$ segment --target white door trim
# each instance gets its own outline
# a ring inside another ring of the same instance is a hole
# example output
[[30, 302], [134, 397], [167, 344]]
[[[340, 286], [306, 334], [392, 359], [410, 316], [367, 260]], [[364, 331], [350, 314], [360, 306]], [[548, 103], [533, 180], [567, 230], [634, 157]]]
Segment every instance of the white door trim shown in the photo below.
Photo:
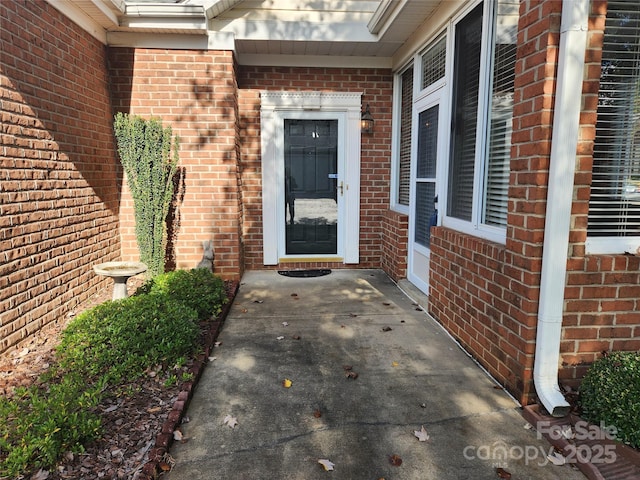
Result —
[[280, 198], [280, 186], [285, 184], [283, 167], [278, 160], [278, 156], [283, 147], [279, 145], [283, 140], [282, 120], [287, 115], [294, 117], [306, 112], [322, 113], [327, 112], [342, 113], [334, 118], [343, 118], [344, 126], [343, 146], [344, 166], [344, 208], [342, 238], [337, 241], [342, 247], [342, 256], [336, 256], [336, 261], [340, 260], [347, 264], [359, 264], [360, 179], [360, 158], [361, 144], [360, 131], [361, 93], [293, 92], [281, 92], [266, 91], [261, 93], [261, 142], [262, 166], [263, 230], [263, 264], [268, 265], [276, 265], [280, 262], [284, 248], [281, 244], [283, 238], [280, 234], [280, 217], [284, 210], [278, 202]]

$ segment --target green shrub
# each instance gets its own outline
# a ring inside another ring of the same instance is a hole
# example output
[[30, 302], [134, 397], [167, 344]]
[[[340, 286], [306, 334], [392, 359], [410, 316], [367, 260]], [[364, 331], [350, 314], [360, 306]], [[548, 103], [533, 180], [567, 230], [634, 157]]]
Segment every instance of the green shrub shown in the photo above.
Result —
[[186, 305], [174, 301], [166, 295], [153, 293], [148, 295], [133, 296], [122, 300], [106, 302], [82, 313], [62, 333], [61, 342], [57, 349], [57, 354], [62, 371], [74, 371], [88, 379], [107, 376], [109, 383], [115, 384], [135, 378], [154, 365], [174, 363], [177, 359], [193, 352], [198, 339], [197, 313]]
[[141, 261], [148, 265], [148, 273], [150, 277], [164, 272], [167, 237], [165, 223], [174, 190], [173, 177], [177, 170], [179, 141], [173, 137], [171, 127], [164, 128], [161, 121], [156, 118], [145, 119], [118, 112], [114, 120], [114, 130], [117, 141], [118, 152], [134, 202], [135, 230]]
[[208, 270], [200, 268], [189, 270], [178, 270], [159, 275], [148, 281], [137, 290], [136, 294], [157, 293], [169, 295], [174, 301], [184, 304], [197, 311], [199, 319], [205, 319], [219, 314], [223, 306], [227, 301], [227, 295], [222, 280]]
[[636, 448], [640, 448], [640, 352], [614, 352], [603, 357], [594, 362], [583, 379], [580, 388], [580, 405], [582, 409], [584, 418], [593, 423], [603, 422], [606, 426], [614, 426], [617, 430], [616, 438]]
[[52, 383], [46, 389], [33, 386], [28, 389], [18, 389], [11, 400], [0, 398], [0, 476], [15, 478], [28, 469], [49, 468], [53, 466], [64, 452], [70, 451], [75, 453], [83, 451], [83, 444], [99, 437], [101, 426], [101, 419], [94, 411], [101, 398], [101, 391], [104, 387], [104, 382], [99, 382], [91, 388], [87, 387], [81, 377], [72, 374], [66, 376], [58, 383]]

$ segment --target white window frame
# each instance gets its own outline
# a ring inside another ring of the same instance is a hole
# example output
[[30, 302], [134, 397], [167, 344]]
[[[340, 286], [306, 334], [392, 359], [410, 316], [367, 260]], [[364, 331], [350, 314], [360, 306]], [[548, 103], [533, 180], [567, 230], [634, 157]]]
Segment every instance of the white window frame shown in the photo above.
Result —
[[625, 253], [640, 254], [640, 236], [617, 236], [613, 235], [607, 236], [589, 236], [588, 234], [585, 244], [585, 250], [587, 255], [596, 254], [621, 254]]
[[[466, 221], [447, 215], [447, 203], [448, 173], [450, 165], [450, 155], [448, 149], [450, 145], [450, 129], [446, 129], [446, 135], [440, 139], [443, 146], [447, 148], [442, 167], [438, 171], [437, 188], [439, 200], [439, 224], [455, 230], [501, 244], [506, 244], [506, 228], [482, 223], [482, 210], [485, 203], [485, 171], [488, 160], [488, 145], [491, 92], [489, 88], [492, 80], [493, 66], [495, 23], [494, 18], [497, 5], [495, 0], [485, 0], [483, 7], [480, 84], [479, 90], [475, 163], [472, 205], [472, 221]], [[453, 91], [453, 69], [455, 42], [455, 28], [460, 21], [483, 1], [475, 0], [456, 13], [446, 25], [428, 38], [421, 48], [394, 74], [394, 104], [393, 115], [394, 133], [392, 139], [392, 150], [391, 209], [400, 213], [410, 215], [409, 207], [398, 203], [398, 194], [400, 166], [401, 75], [409, 68], [413, 68], [413, 106], [432, 91], [442, 87], [440, 82], [444, 82], [445, 93], [443, 99], [447, 110], [443, 112], [442, 121], [450, 125]], [[421, 91], [422, 57], [428, 47], [444, 33], [447, 37], [447, 57], [444, 79], [433, 84]], [[412, 152], [411, 164], [416, 162]]]
[[[413, 90], [412, 109], [415, 102], [416, 80], [415, 58], [412, 58], [409, 62], [394, 75], [392, 123], [394, 125], [392, 137], [392, 152], [391, 181], [390, 209], [408, 216], [410, 212], [409, 205], [404, 205], [399, 202], [400, 173], [400, 151], [402, 111], [402, 76], [409, 68], [413, 69]], [[413, 157], [409, 162], [413, 164]]]
[[[442, 225], [455, 230], [501, 244], [506, 244], [506, 228], [482, 223], [482, 208], [484, 204], [484, 182], [486, 163], [488, 159], [488, 119], [491, 93], [489, 89], [493, 67], [493, 54], [494, 20], [496, 4], [491, 0], [485, 0], [483, 7], [481, 62], [479, 89], [475, 164], [471, 221], [462, 220], [447, 215], [447, 195], [443, 195], [439, 198], [442, 212]], [[450, 64], [447, 99], [453, 98], [453, 66], [455, 46], [455, 29], [458, 23], [482, 1], [475, 1], [453, 19], [451, 23], [451, 32], [449, 37], [448, 66]], [[450, 155], [447, 155], [447, 185], [450, 163]]]

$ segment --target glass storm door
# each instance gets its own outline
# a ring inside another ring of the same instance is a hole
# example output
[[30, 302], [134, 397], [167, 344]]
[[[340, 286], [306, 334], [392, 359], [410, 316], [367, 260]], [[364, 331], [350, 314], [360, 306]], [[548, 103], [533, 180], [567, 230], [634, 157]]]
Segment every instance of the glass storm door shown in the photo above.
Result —
[[415, 162], [413, 167], [412, 196], [411, 209], [409, 263], [409, 280], [426, 293], [428, 288], [430, 245], [430, 228], [437, 224], [436, 171], [438, 152], [439, 115], [440, 103], [435, 104], [417, 112], [416, 132], [417, 140]]
[[285, 251], [286, 255], [334, 255], [338, 253], [338, 191], [340, 187], [338, 177], [338, 120], [284, 119], [284, 191]]

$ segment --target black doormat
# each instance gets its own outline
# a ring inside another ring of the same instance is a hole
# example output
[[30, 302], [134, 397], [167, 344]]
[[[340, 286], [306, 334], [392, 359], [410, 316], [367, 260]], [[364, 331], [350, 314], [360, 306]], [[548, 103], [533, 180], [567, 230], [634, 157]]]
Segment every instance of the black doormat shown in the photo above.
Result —
[[278, 274], [289, 277], [298, 277], [296, 278], [305, 277], [317, 277], [327, 275], [331, 273], [331, 269], [309, 269], [307, 270], [279, 270]]

